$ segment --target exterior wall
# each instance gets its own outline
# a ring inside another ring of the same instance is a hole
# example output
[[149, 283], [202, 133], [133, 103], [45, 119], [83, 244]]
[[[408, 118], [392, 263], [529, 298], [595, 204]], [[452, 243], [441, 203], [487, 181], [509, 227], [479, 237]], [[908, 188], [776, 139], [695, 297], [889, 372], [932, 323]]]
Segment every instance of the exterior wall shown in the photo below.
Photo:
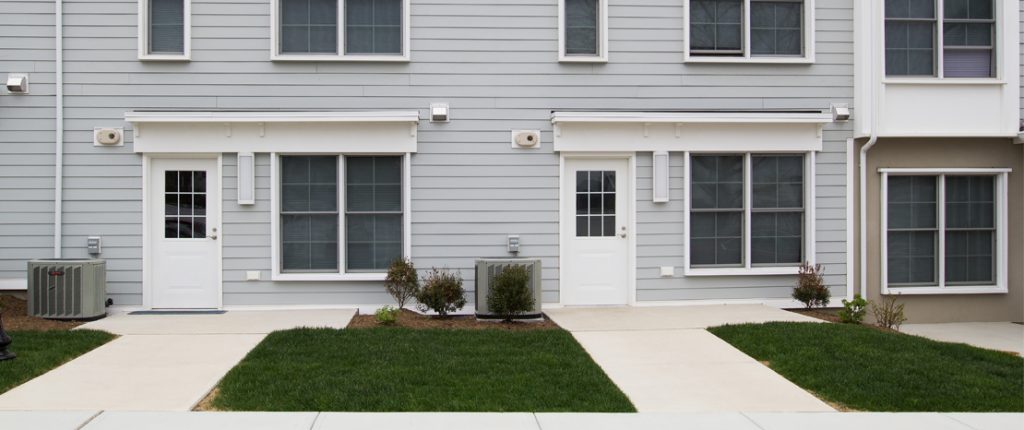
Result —
[[1014, 170], [1009, 174], [1008, 289], [1008, 294], [914, 295], [901, 295], [897, 302], [905, 304], [908, 323], [975, 321], [1024, 321], [1024, 267], [1020, 263], [1024, 258], [1024, 228], [1019, 221], [1024, 218], [1024, 146], [1011, 143], [1009, 139], [976, 139], [881, 139], [868, 153], [867, 185], [868, 235], [868, 284], [867, 299], [874, 301], [880, 300], [880, 255], [880, 210], [881, 175], [876, 170], [883, 167], [918, 168], [1010, 168]]
[[[684, 236], [686, 227], [682, 221], [689, 204], [684, 199], [684, 153], [670, 153], [670, 201], [666, 203], [652, 203], [652, 153], [640, 153], [637, 159], [637, 301], [708, 300], [759, 298], [789, 300], [796, 281], [796, 275], [762, 276], [684, 276]], [[825, 140], [823, 151], [816, 155], [815, 177], [816, 191], [815, 231], [816, 253], [814, 258], [824, 269], [825, 281], [834, 297], [847, 297], [846, 160], [846, 139], [838, 141]], [[672, 266], [676, 269], [674, 277], [661, 277], [660, 266]], [[844, 133], [836, 132], [835, 137], [841, 137]]]
[[[65, 2], [65, 196], [64, 255], [70, 257], [85, 256], [85, 236], [102, 235], [109, 272], [108, 292], [118, 305], [142, 303], [141, 156], [133, 152], [130, 132], [123, 148], [92, 147], [92, 128], [124, 126], [125, 111], [186, 109], [425, 110], [431, 102], [450, 102], [452, 123], [420, 123], [418, 152], [412, 156], [412, 255], [418, 267], [445, 266], [461, 271], [471, 292], [474, 258], [505, 255], [505, 235], [521, 234], [523, 256], [543, 259], [544, 301], [558, 302], [558, 154], [552, 150], [551, 110], [827, 109], [830, 103], [853, 102], [853, 0], [816, 0], [816, 55], [815, 64], [684, 64], [683, 0], [610, 1], [608, 64], [558, 64], [556, 0], [413, 0], [411, 62], [270, 62], [269, 2], [262, 0], [193, 0], [192, 5], [192, 62], [147, 62], [137, 60], [137, 0], [70, 0]], [[0, 96], [1, 129], [0, 216], [0, 276], [19, 275], [25, 258], [49, 255], [52, 218], [52, 97], [16, 99], [39, 107], [12, 109], [15, 97]], [[234, 154], [225, 154], [223, 187], [224, 305], [297, 304], [367, 304], [388, 302], [378, 282], [270, 282], [269, 156], [257, 155], [257, 205], [240, 208], [234, 200]], [[640, 300], [785, 297], [792, 278], [708, 278], [689, 291], [657, 277], [651, 267], [670, 264], [682, 242], [668, 243], [659, 231], [682, 233], [681, 202], [677, 197], [665, 210], [641, 204]], [[33, 92], [44, 97], [52, 77], [52, 3], [28, 1], [38, 16], [14, 5], [0, 7], [1, 73], [32, 66]], [[825, 126], [825, 151], [819, 155], [819, 251], [831, 284], [844, 285], [842, 230], [844, 226], [845, 140], [852, 135], [849, 124]], [[510, 149], [510, 129], [542, 130], [540, 150]], [[244, 282], [245, 271], [261, 270], [263, 281]], [[31, 121], [8, 119], [20, 115], [35, 115]], [[36, 37], [13, 37], [21, 29]], [[680, 154], [672, 159], [680, 175]], [[681, 193], [677, 177], [672, 195]], [[24, 187], [43, 190], [39, 197]], [[6, 24], [34, 22], [36, 27]], [[639, 158], [649, 166], [650, 154]]]
[[[9, 95], [5, 87], [0, 87], [0, 290], [7, 288], [24, 288], [26, 260], [34, 258], [48, 258], [54, 255], [53, 227], [54, 223], [54, 124], [55, 83], [54, 64], [54, 3], [40, 0], [25, 2], [0, 2], [0, 79], [6, 81], [7, 73], [26, 73], [30, 75], [30, 93], [26, 95]], [[76, 230], [76, 226], [69, 226], [69, 234]], [[68, 202], [70, 208], [75, 208], [78, 203]]]

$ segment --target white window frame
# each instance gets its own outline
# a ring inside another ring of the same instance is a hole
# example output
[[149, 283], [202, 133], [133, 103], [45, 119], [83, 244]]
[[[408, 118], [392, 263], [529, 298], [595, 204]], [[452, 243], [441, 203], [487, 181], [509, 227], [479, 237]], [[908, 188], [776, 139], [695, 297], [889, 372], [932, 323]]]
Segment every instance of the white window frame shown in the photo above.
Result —
[[886, 53], [885, 42], [886, 38], [885, 27], [886, 18], [885, 13], [885, 0], [879, 0], [878, 20], [883, 24], [879, 26], [882, 35], [880, 44], [881, 66], [881, 72], [884, 83], [929, 84], [939, 82], [945, 82], [959, 84], [969, 83], [978, 84], [1002, 84], [1002, 67], [1003, 57], [999, 48], [1004, 29], [1007, 25], [1006, 19], [1015, 19], [1012, 17], [1006, 18], [1004, 13], [1002, 0], [994, 0], [993, 5], [994, 21], [993, 42], [993, 63], [994, 75], [989, 77], [958, 77], [948, 78], [944, 76], [944, 4], [944, 0], [934, 0], [936, 10], [935, 47], [936, 51], [933, 56], [935, 73], [931, 76], [925, 75], [888, 75], [885, 69], [885, 57]]
[[[887, 295], [991, 294], [1008, 293], [1008, 198], [1008, 176], [1012, 169], [992, 168], [882, 168], [878, 170], [881, 175], [880, 209], [880, 271], [881, 293]], [[991, 176], [995, 178], [996, 250], [995, 285], [962, 285], [947, 286], [945, 282], [945, 176], [965, 176]], [[938, 238], [936, 247], [937, 269], [937, 286], [921, 287], [911, 287], [889, 286], [887, 261], [888, 229], [888, 180], [890, 176], [937, 176]]]
[[684, 62], [691, 63], [751, 63], [756, 64], [771, 63], [794, 64], [809, 64], [815, 62], [815, 0], [803, 0], [803, 13], [802, 56], [755, 56], [751, 54], [750, 45], [751, 35], [750, 4], [752, 0], [743, 0], [742, 35], [741, 47], [742, 56], [734, 56], [691, 54], [690, 43], [690, 0], [686, 0], [684, 7]]
[[[816, 228], [815, 190], [816, 186], [816, 152], [785, 152], [755, 151], [738, 152], [704, 151], [697, 152], [693, 151], [684, 153], [684, 252], [684, 276], [744, 276], [767, 275], [798, 275], [800, 264], [781, 266], [753, 266], [751, 256], [751, 220], [752, 202], [751, 157], [755, 155], [803, 155], [804, 162], [804, 260], [813, 265], [816, 260], [815, 234]], [[704, 155], [742, 155], [744, 159], [744, 210], [743, 232], [743, 267], [692, 267], [690, 259], [691, 254], [690, 243], [691, 185], [691, 157]]]
[[306, 61], [329, 62], [406, 62], [410, 61], [410, 32], [411, 28], [410, 21], [411, 16], [410, 7], [410, 0], [402, 0], [402, 52], [398, 54], [345, 54], [345, 0], [338, 0], [337, 37], [337, 52], [316, 54], [304, 53], [293, 54], [280, 52], [279, 40], [280, 36], [280, 0], [271, 0], [270, 58], [273, 61]]
[[138, 33], [138, 59], [146, 61], [191, 61], [191, 0], [181, 0], [184, 2], [183, 9], [183, 31], [183, 52], [180, 54], [156, 54], [150, 53], [149, 48], [150, 25], [149, 24], [149, 6], [150, 0], [138, 0], [138, 23], [137, 27]]
[[[271, 281], [309, 281], [318, 282], [341, 281], [383, 281], [387, 274], [383, 272], [346, 272], [345, 189], [345, 160], [347, 155], [360, 156], [402, 156], [402, 171], [403, 249], [403, 257], [411, 259], [411, 153], [360, 153], [356, 154], [338, 153], [271, 153], [271, 245]], [[311, 273], [283, 273], [281, 269], [281, 210], [280, 157], [285, 156], [316, 156], [314, 155], [335, 156], [338, 160], [338, 181], [337, 194], [339, 207], [338, 264], [337, 272]]]
[[603, 63], [608, 61], [608, 5], [607, 0], [598, 0], [598, 11], [599, 15], [598, 24], [598, 33], [597, 42], [598, 44], [597, 55], [570, 55], [566, 54], [566, 23], [565, 0], [558, 0], [558, 28], [559, 62], [578, 63]]

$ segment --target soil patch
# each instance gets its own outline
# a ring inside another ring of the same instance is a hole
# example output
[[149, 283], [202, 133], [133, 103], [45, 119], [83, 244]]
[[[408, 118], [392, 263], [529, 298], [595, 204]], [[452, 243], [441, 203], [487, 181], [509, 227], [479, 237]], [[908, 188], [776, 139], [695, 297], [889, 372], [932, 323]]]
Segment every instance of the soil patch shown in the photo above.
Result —
[[785, 309], [788, 311], [810, 317], [836, 323], [841, 323], [838, 314], [839, 308], [817, 308], [815, 309]]
[[[396, 322], [393, 326], [415, 329], [465, 329], [469, 330], [494, 329], [511, 331], [524, 330], [547, 330], [560, 329], [560, 327], [545, 316], [543, 321], [531, 322], [519, 322], [507, 323], [495, 321], [479, 321], [472, 315], [451, 316], [443, 319], [435, 316], [425, 315], [404, 308], [399, 314]], [[352, 319], [347, 328], [353, 329], [383, 327], [376, 320], [375, 315], [357, 315]]]
[[69, 330], [85, 323], [82, 321], [70, 321], [50, 320], [42, 318], [27, 316], [27, 302], [19, 298], [9, 295], [4, 295], [0, 294], [0, 312], [2, 312], [4, 328], [11, 331], [37, 331], [60, 330]]

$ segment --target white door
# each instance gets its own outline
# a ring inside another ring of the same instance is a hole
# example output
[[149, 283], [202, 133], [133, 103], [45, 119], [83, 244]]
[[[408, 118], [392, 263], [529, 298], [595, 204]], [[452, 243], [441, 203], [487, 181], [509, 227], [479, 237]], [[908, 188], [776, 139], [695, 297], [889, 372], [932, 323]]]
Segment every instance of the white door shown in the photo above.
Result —
[[150, 303], [153, 308], [168, 308], [179, 309], [220, 307], [220, 284], [219, 234], [220, 194], [219, 173], [216, 159], [153, 159], [151, 164], [149, 190], [150, 243], [151, 299]]
[[568, 305], [622, 305], [628, 303], [629, 265], [629, 215], [628, 211], [632, 185], [628, 178], [628, 159], [582, 159], [566, 159], [564, 181], [562, 185], [563, 198], [562, 221], [565, 225], [562, 243], [566, 248], [562, 265], [562, 303]]

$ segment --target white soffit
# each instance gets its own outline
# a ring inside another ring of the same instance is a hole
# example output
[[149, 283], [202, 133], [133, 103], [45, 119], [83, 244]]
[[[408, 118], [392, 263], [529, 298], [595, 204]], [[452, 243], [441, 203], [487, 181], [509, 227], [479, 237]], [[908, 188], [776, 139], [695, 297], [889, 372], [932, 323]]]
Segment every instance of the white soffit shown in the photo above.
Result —
[[555, 128], [555, 150], [568, 152], [641, 151], [739, 151], [790, 152], [820, 151], [822, 146], [822, 127], [833, 121], [830, 112], [554, 112], [551, 117]]
[[327, 153], [401, 153], [416, 152], [417, 128], [419, 117], [419, 111], [389, 111], [385, 112], [127, 112], [124, 119], [133, 125], [134, 151], [138, 153], [211, 153], [238, 152]]

